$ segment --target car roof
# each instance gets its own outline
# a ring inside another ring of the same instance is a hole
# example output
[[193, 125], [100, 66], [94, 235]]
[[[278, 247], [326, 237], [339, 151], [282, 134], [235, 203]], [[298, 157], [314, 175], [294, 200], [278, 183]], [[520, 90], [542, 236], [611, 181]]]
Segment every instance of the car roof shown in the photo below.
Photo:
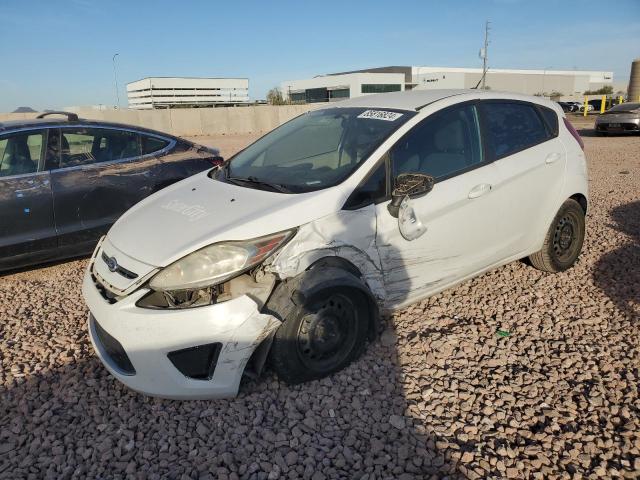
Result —
[[322, 108], [345, 107], [358, 107], [395, 109], [411, 111], [417, 111], [430, 104], [443, 99], [455, 96], [465, 96], [474, 98], [516, 100], [532, 102], [554, 108], [554, 103], [542, 97], [537, 97], [515, 93], [472, 89], [435, 89], [433, 90], [415, 90], [367, 95], [325, 105]]
[[142, 133], [146, 133], [176, 139], [174, 135], [139, 126], [114, 122], [109, 122], [85, 119], [81, 118], [77, 120], [69, 120], [62, 118], [33, 118], [29, 119], [5, 121], [0, 122], [0, 134], [15, 130], [37, 128], [47, 128], [67, 126], [79, 126], [106, 127], [120, 129], [134, 130]]

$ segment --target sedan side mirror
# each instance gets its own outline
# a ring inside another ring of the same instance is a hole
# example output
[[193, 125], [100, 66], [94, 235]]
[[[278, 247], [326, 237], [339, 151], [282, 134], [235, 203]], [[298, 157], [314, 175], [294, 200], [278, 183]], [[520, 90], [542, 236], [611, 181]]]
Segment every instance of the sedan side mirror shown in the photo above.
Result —
[[393, 217], [398, 218], [401, 203], [406, 197], [413, 198], [422, 196], [428, 193], [433, 189], [434, 183], [434, 178], [428, 175], [415, 173], [404, 173], [398, 175], [395, 181], [395, 185], [391, 195], [392, 199], [388, 206], [388, 211]]

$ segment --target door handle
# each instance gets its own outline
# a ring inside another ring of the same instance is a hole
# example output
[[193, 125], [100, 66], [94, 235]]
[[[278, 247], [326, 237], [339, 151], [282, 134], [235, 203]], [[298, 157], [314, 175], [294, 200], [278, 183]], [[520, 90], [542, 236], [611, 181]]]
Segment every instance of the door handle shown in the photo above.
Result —
[[492, 187], [492, 185], [484, 183], [475, 186], [469, 191], [468, 198], [471, 199], [479, 197], [491, 191]]
[[555, 162], [561, 158], [561, 154], [556, 152], [555, 152], [548, 154], [545, 160], [546, 165], [547, 164], [551, 164]]

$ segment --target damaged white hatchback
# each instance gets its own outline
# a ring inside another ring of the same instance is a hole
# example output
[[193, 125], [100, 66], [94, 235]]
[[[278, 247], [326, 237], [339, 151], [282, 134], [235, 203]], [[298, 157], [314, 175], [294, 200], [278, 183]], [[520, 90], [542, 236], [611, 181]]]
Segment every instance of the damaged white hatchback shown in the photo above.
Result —
[[88, 326], [95, 350], [110, 372], [128, 387], [149, 395], [172, 398], [216, 398], [236, 395], [243, 373], [259, 372], [267, 360], [282, 380], [293, 383], [319, 378], [341, 369], [355, 359], [380, 329], [380, 315], [424, 298], [502, 264], [527, 257], [532, 265], [550, 273], [567, 269], [577, 260], [584, 239], [587, 204], [587, 168], [580, 138], [557, 105], [539, 98], [474, 90], [425, 90], [366, 96], [337, 103], [301, 115], [259, 139], [218, 168], [183, 180], [145, 199], [122, 216], [98, 245], [86, 272], [82, 288], [90, 311]]

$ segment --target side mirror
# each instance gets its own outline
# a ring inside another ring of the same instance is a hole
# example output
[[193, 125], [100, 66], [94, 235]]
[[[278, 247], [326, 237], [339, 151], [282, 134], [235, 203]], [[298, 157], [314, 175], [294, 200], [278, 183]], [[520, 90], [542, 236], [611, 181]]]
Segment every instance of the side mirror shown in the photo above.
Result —
[[388, 211], [393, 217], [398, 218], [401, 202], [407, 197], [413, 198], [425, 195], [433, 189], [434, 183], [434, 178], [428, 175], [415, 173], [403, 173], [396, 177], [394, 188], [391, 195], [392, 199], [388, 207]]

